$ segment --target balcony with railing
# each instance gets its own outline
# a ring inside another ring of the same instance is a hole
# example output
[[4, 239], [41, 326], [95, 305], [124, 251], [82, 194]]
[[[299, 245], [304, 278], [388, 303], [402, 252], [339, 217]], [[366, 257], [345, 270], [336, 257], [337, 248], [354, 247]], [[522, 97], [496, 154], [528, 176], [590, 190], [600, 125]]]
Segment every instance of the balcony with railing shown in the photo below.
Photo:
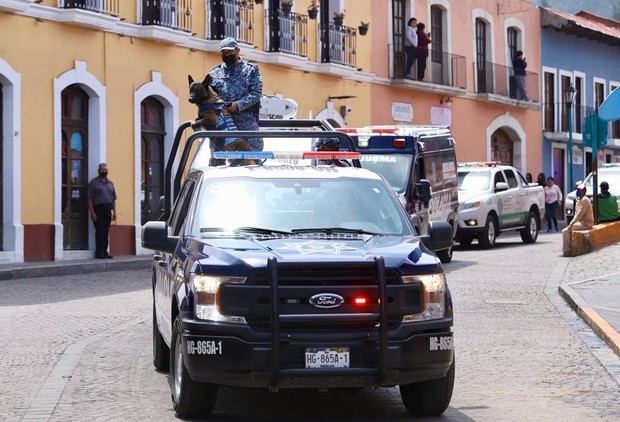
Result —
[[481, 63], [474, 63], [474, 72], [476, 83], [476, 93], [481, 94], [491, 94], [516, 100], [539, 103], [539, 81], [538, 74], [533, 72], [528, 72], [523, 76], [515, 75], [514, 70], [510, 67], [503, 65], [490, 62], [485, 62]]
[[[579, 139], [585, 130], [585, 119], [596, 114], [598, 109], [590, 106], [576, 105], [569, 106], [567, 102], [551, 102], [542, 104], [543, 118], [543, 131], [548, 134], [555, 133], [565, 137], [569, 131], [569, 127], [573, 135]], [[614, 121], [609, 123], [608, 132], [608, 138], [615, 139], [620, 139], [620, 121]], [[569, 112], [571, 118], [569, 122]]]
[[59, 7], [66, 9], [79, 9], [103, 14], [116, 17], [119, 17], [119, 4], [120, 0], [61, 0]]
[[334, 23], [322, 23], [320, 28], [321, 34], [321, 63], [333, 63], [356, 68], [356, 55], [357, 29], [351, 27], [335, 25]]
[[254, 45], [254, 4], [252, 1], [240, 0], [208, 0], [209, 31], [206, 38], [214, 40], [220, 40], [229, 37], [234, 37], [238, 42]]
[[268, 30], [268, 35], [267, 48], [269, 52], [278, 52], [290, 54], [303, 57], [307, 57], [308, 23], [308, 16], [292, 12], [287, 13], [280, 10], [265, 10], [265, 25]]
[[141, 0], [141, 17], [140, 21], [142, 25], [152, 25], [165, 27], [186, 32], [192, 32], [192, 11], [191, 6], [192, 0]]
[[[394, 53], [394, 68], [393, 77], [396, 79], [405, 79], [464, 89], [467, 87], [467, 62], [466, 57], [453, 54], [441, 51], [431, 51], [429, 55], [426, 59], [417, 58], [409, 74], [405, 74], [406, 68], [406, 56], [404, 51]], [[419, 60], [426, 60], [426, 65], [424, 74], [420, 74]]]

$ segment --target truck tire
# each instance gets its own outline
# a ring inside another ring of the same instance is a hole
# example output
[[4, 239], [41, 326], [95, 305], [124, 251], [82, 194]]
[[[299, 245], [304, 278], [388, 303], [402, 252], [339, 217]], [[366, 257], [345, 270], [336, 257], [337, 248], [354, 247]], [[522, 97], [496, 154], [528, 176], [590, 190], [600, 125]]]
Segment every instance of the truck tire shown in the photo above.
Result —
[[488, 215], [486, 221], [484, 229], [479, 235], [479, 243], [483, 249], [488, 249], [493, 248], [495, 245], [498, 232], [498, 224], [496, 219], [493, 215]]
[[417, 416], [439, 416], [446, 410], [449, 405], [453, 391], [455, 372], [455, 361], [453, 360], [449, 370], [444, 377], [437, 379], [399, 386], [402, 402], [410, 413]]
[[536, 242], [538, 236], [540, 225], [537, 216], [534, 212], [530, 211], [528, 215], [526, 223], [526, 227], [520, 231], [520, 235], [523, 242], [527, 244], [531, 244]]
[[171, 343], [172, 347], [170, 355], [170, 368], [169, 381], [171, 388], [172, 401], [176, 416], [181, 418], [198, 417], [208, 417], [214, 410], [217, 398], [217, 386], [212, 384], [198, 382], [191, 379], [184, 364], [180, 328], [180, 321], [178, 316], [173, 324]]
[[155, 303], [153, 303], [153, 331], [152, 335], [153, 339], [153, 364], [156, 370], [163, 372], [169, 372], [170, 356], [170, 351], [159, 331], [157, 323]]
[[453, 254], [453, 247], [451, 246], [450, 248], [441, 250], [436, 252], [437, 257], [439, 258], [442, 263], [447, 263], [451, 262]]

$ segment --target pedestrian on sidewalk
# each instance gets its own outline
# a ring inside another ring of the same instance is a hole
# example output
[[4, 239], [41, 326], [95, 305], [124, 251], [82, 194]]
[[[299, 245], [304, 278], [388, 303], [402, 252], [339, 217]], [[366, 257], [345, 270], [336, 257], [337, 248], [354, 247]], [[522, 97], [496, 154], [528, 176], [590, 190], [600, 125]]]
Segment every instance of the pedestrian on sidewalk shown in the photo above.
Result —
[[601, 191], [598, 195], [598, 207], [597, 212], [598, 218], [598, 222], [606, 222], [615, 221], [620, 219], [620, 213], [618, 209], [617, 200], [616, 196], [611, 194], [609, 191], [609, 186], [608, 182], [604, 181], [600, 183], [600, 189]]
[[113, 182], [108, 179], [108, 167], [106, 163], [100, 163], [98, 167], [98, 176], [94, 178], [89, 182], [88, 191], [88, 204], [90, 215], [95, 227], [96, 249], [95, 254], [95, 258], [102, 259], [110, 259], [113, 257], [108, 253], [109, 233], [109, 229], [112, 221], [116, 221], [116, 194]]
[[563, 251], [565, 255], [570, 252], [569, 243], [570, 245], [571, 232], [575, 230], [588, 230], [592, 228], [594, 223], [592, 204], [586, 193], [586, 186], [582, 184], [578, 185], [576, 192], [577, 199], [574, 218], [571, 221], [562, 231], [563, 243]]
[[554, 184], [554, 179], [550, 175], [547, 179], [546, 187], [544, 187], [545, 203], [545, 219], [547, 224], [547, 228], [546, 232], [548, 233], [552, 231], [552, 221], [556, 232], [559, 232], [557, 218], [556, 216], [558, 207], [561, 203], [563, 197], [561, 191], [558, 186]]

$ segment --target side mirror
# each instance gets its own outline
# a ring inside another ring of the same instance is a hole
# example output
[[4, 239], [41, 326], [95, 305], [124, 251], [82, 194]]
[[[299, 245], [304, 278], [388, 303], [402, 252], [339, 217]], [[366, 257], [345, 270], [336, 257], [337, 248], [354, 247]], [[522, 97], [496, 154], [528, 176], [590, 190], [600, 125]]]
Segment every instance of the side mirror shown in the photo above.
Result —
[[421, 236], [421, 240], [428, 249], [435, 251], [447, 249], [452, 246], [453, 236], [453, 228], [448, 222], [442, 221], [435, 221], [430, 223], [429, 235]]
[[414, 196], [418, 199], [426, 203], [430, 200], [431, 196], [431, 189], [430, 182], [426, 179], [422, 179], [415, 184], [414, 192]]
[[168, 236], [168, 232], [167, 223], [162, 221], [150, 221], [143, 226], [142, 233], [142, 245], [144, 248], [171, 253], [175, 251], [179, 238], [176, 236]]
[[497, 182], [495, 185], [495, 192], [500, 192], [508, 190], [509, 188], [508, 184], [504, 182]]

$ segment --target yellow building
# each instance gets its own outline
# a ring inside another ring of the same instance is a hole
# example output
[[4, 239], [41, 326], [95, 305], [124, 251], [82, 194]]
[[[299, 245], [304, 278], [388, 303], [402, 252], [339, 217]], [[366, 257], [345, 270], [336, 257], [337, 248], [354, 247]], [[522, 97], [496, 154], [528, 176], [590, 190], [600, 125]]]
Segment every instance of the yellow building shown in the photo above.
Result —
[[[370, 121], [371, 39], [360, 35], [357, 25], [371, 15], [371, 0], [322, 1], [296, 0], [290, 13], [282, 0], [0, 0], [0, 138], [2, 145], [2, 237], [0, 262], [54, 260], [93, 256], [94, 230], [87, 217], [86, 194], [88, 181], [96, 175], [98, 162], [107, 162], [118, 194], [118, 217], [111, 229], [111, 254], [116, 255], [140, 253], [140, 229], [143, 222], [157, 217], [163, 184], [163, 169], [178, 123], [195, 118], [196, 107], [188, 103], [188, 73], [199, 79], [221, 61], [218, 50], [219, 39], [232, 35], [242, 43], [241, 56], [260, 65], [266, 95], [281, 95], [299, 102], [298, 117], [331, 118], [340, 125], [364, 125]], [[344, 24], [333, 24], [334, 13], [345, 12]], [[320, 4], [317, 15], [307, 9], [312, 3]]]

